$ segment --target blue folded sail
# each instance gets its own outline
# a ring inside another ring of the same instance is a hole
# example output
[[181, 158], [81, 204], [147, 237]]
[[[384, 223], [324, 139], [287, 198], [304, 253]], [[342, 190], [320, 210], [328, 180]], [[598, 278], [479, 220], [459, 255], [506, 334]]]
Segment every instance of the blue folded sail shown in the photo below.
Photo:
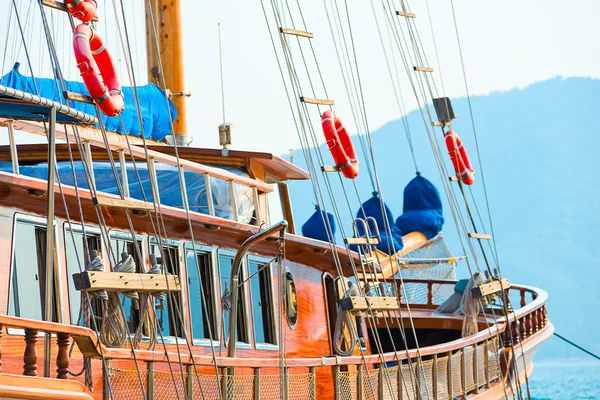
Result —
[[[100, 115], [107, 130], [133, 136], [141, 136], [143, 127], [144, 138], [162, 141], [171, 133], [171, 120], [176, 120], [177, 112], [173, 103], [156, 85], [150, 83], [146, 85], [137, 87], [142, 123], [141, 127], [134, 96], [133, 87], [122, 87], [125, 103], [125, 108], [121, 113], [120, 117], [108, 117], [102, 114]], [[58, 80], [47, 78], [34, 78], [22, 75], [19, 71], [20, 64], [16, 63], [11, 71], [0, 79], [0, 84], [66, 104], [62, 91], [62, 86]], [[65, 81], [66, 91], [89, 95], [88, 90], [82, 82]], [[78, 102], [73, 102], [72, 107], [90, 115], [96, 116], [96, 110], [94, 105]], [[12, 108], [3, 111], [12, 113], [19, 110]], [[6, 106], [0, 103], [0, 115], [4, 114], [1, 109]], [[26, 117], [19, 115], [14, 115], [15, 118]]]
[[403, 214], [396, 221], [397, 227], [405, 234], [413, 232], [422, 232], [428, 240], [434, 237], [442, 230], [444, 222], [443, 212], [441, 198], [438, 190], [431, 182], [422, 176], [418, 175], [405, 187], [404, 192]]

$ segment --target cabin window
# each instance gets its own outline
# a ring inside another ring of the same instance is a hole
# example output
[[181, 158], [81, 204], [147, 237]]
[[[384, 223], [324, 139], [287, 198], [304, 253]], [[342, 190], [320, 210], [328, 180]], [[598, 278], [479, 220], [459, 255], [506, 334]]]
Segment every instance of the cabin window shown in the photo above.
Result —
[[190, 244], [186, 246], [186, 265], [188, 281], [188, 286], [190, 310], [190, 315], [193, 339], [207, 339], [218, 340], [218, 324], [215, 315], [215, 288], [213, 270], [212, 258], [210, 250], [201, 250], [202, 246], [194, 246]]
[[[181, 294], [177, 292], [165, 293], [165, 300], [162, 305], [159, 299], [155, 299], [156, 312], [157, 318], [157, 329], [159, 329], [164, 337], [171, 336], [183, 337], [182, 309]], [[150, 244], [150, 254], [155, 256], [158, 264], [163, 265], [163, 270], [172, 275], [180, 275], [178, 246], [176, 242], [170, 241], [163, 241], [162, 252], [155, 238], [152, 238]]]
[[[13, 260], [9, 304], [9, 315], [36, 320], [44, 320], [45, 306], [46, 249], [46, 227], [41, 224], [20, 220], [15, 221], [13, 240]], [[56, 289], [52, 297], [53, 306], [52, 321], [57, 322]]]
[[248, 272], [250, 277], [250, 289], [255, 342], [257, 344], [266, 344], [277, 345], [276, 339], [273, 293], [272, 283], [273, 281], [271, 270], [271, 263], [260, 262], [249, 259], [248, 266]]
[[[117, 263], [121, 261], [124, 253], [132, 257], [136, 266], [136, 272], [141, 273], [145, 273], [145, 263], [141, 254], [143, 248], [141, 236], [136, 236], [137, 246], [131, 235], [127, 233], [115, 231], [110, 231], [111, 260], [116, 260]], [[130, 298], [121, 294], [120, 296], [129, 332], [134, 334], [139, 324], [139, 310], [135, 308], [134, 303]]]
[[266, 194], [266, 198], [268, 214], [268, 225], [273, 225], [273, 224], [285, 219], [283, 213], [281, 203], [281, 199], [279, 190], [279, 186], [276, 184], [272, 184], [273, 191]]
[[[83, 243], [84, 237], [82, 229], [76, 226], [70, 227], [69, 224], [65, 224], [65, 247], [67, 268], [69, 297], [70, 303], [70, 320], [72, 325], [82, 325], [84, 320], [80, 320], [81, 304], [81, 292], [75, 289], [73, 275], [84, 271], [89, 260]], [[100, 253], [101, 249], [101, 244], [100, 237], [97, 231], [86, 228], [86, 240], [89, 251], [95, 250]], [[94, 308], [99, 312], [102, 308], [99, 302], [96, 308], [96, 300], [90, 295], [90, 300]], [[96, 311], [94, 315], [100, 315]]]
[[[239, 284], [238, 289], [238, 298], [236, 332], [238, 342], [249, 343], [247, 328], [247, 323], [245, 301], [245, 285]], [[222, 299], [227, 298], [227, 303], [230, 303], [231, 290], [230, 281], [234, 258], [225, 254], [219, 253], [218, 257], [220, 273], [221, 295]], [[229, 322], [230, 310], [223, 307], [222, 317], [223, 319], [223, 328], [225, 343], [227, 343], [229, 335]], [[240, 269], [238, 279], [238, 283], [243, 282], [243, 272], [241, 267]]]

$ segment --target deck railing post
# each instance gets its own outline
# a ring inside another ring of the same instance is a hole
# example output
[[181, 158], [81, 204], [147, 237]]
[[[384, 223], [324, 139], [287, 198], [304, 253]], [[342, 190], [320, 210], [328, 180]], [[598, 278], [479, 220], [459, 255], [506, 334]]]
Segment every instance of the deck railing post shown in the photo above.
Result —
[[16, 144], [14, 137], [13, 120], [7, 122], [7, 126], [9, 139], [10, 151], [12, 167], [13, 174], [18, 174], [20, 173], [19, 169], [18, 156]]
[[70, 335], [67, 333], [58, 333], [57, 338], [58, 352], [56, 360], [57, 370], [57, 379], [68, 379], [70, 362], [69, 358], [68, 349], [70, 341]]
[[213, 203], [212, 190], [210, 180], [211, 179], [209, 174], [204, 174], [205, 188], [205, 192], [207, 197], [208, 213], [209, 215], [214, 216], [215, 216], [214, 202]]
[[233, 181], [229, 181], [229, 185], [231, 201], [232, 211], [232, 219], [237, 222], [238, 220], [238, 209], [237, 200], [235, 194], [235, 184]]
[[185, 378], [186, 388], [187, 398], [189, 399], [193, 399], [193, 381], [194, 375], [193, 366], [194, 365], [190, 364], [186, 366], [186, 380]]
[[93, 186], [94, 191], [96, 187], [94, 168], [93, 170], [93, 160], [91, 148], [91, 142], [88, 141], [83, 143], [84, 155], [90, 177], [91, 182], [91, 186]]
[[[2, 351], [1, 342], [0, 345], [0, 373], [2, 373]], [[0, 325], [0, 342], [3, 335], [3, 327], [4, 326]]]
[[437, 364], [438, 360], [438, 355], [434, 354], [433, 358], [432, 375], [432, 388], [434, 400], [438, 400], [438, 375], [437, 377], [438, 372], [438, 368]]
[[289, 368], [287, 367], [286, 366], [283, 370], [284, 375], [283, 378], [283, 385], [284, 383], [283, 391], [284, 399], [288, 399], [289, 397]]
[[160, 195], [157, 176], [156, 171], [155, 162], [155, 158], [148, 158], [149, 176], [150, 179], [153, 198], [153, 202], [156, 204], [160, 204]]
[[475, 393], [479, 393], [478, 370], [479, 366], [478, 359], [479, 349], [481, 347], [476, 344], [474, 345], [473, 360], [473, 376], [475, 388]]
[[254, 368], [254, 374], [253, 389], [254, 397], [252, 397], [256, 400], [260, 400], [260, 368]]
[[402, 362], [398, 362], [397, 378], [398, 382], [398, 399], [401, 400], [403, 399], [403, 387], [404, 381], [403, 383]]
[[466, 375], [466, 360], [465, 347], [461, 348], [461, 375], [462, 395], [462, 399], [466, 399], [467, 392]]
[[339, 365], [335, 365], [333, 366], [334, 380], [334, 396], [335, 400], [340, 400], [341, 398], [340, 377], [339, 372], [340, 374], [340, 370]]
[[310, 386], [309, 399], [312, 400], [316, 400], [316, 369], [314, 366], [309, 368], [309, 372], [311, 377], [310, 382]]
[[484, 350], [484, 366], [485, 384], [486, 390], [490, 387], [489, 366], [489, 342], [486, 338]]
[[[45, 273], [44, 320], [52, 322], [54, 292], [54, 230], [55, 190], [56, 171], [55, 167], [56, 163], [56, 107], [50, 107], [49, 120], [47, 136], [48, 136], [48, 171], [47, 192], [48, 202], [47, 201], [46, 235]], [[46, 332], [44, 340], [44, 376], [48, 379], [51, 375], [51, 362], [52, 336], [51, 332]]]
[[155, 386], [154, 377], [154, 363], [153, 361], [149, 361], [146, 363], [147, 367], [147, 388], [146, 399], [149, 400], [154, 400], [154, 384]]
[[379, 367], [378, 376], [378, 398], [379, 400], [383, 400], [384, 398], [384, 392], [385, 368], [385, 364], [381, 363]]
[[357, 367], [357, 393], [358, 399], [362, 399], [364, 390], [363, 387], [363, 366], [364, 365], [360, 364]]
[[453, 398], [454, 397], [453, 390], [453, 382], [452, 363], [452, 351], [448, 352], [448, 357], [447, 376], [448, 390], [449, 398]]
[[427, 304], [429, 305], [433, 305], [433, 284], [430, 282], [428, 282], [427, 285]]
[[256, 187], [252, 187], [253, 196], [253, 200], [255, 208], [256, 224], [257, 226], [261, 226], [263, 220], [260, 205], [260, 201], [259, 197], [258, 188]]
[[130, 197], [130, 194], [128, 178], [126, 164], [125, 151], [123, 150], [119, 150], [118, 152], [119, 160], [121, 171], [121, 183], [123, 188], [123, 192], [125, 197]]
[[23, 359], [24, 361], [24, 370], [23, 374], [27, 376], [37, 376], [37, 353], [36, 344], [38, 340], [38, 331], [33, 329], [25, 329], [25, 338], [26, 346]]
[[102, 400], [112, 400], [112, 398], [111, 394], [112, 390], [110, 380], [110, 360], [106, 359], [105, 361], [104, 359], [103, 378], [103, 383]]

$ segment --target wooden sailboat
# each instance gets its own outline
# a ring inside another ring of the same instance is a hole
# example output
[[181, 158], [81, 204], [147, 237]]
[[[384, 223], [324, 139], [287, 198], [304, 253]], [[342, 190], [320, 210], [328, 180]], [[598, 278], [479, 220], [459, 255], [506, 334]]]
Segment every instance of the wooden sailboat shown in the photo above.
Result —
[[[483, 308], [474, 320], [476, 332], [463, 338], [464, 316], [435, 312], [445, 299], [439, 292], [454, 293], [455, 279], [408, 279], [400, 274], [412, 254], [417, 261], [438, 242], [416, 231], [403, 235], [404, 248], [391, 257], [370, 249], [375, 237], [348, 238], [343, 246], [301, 236], [294, 223], [287, 183], [311, 178], [307, 172], [271, 153], [184, 147], [186, 124], [179, 1], [155, 1], [147, 11], [150, 80], [168, 92], [179, 114], [172, 126], [176, 147], [115, 134], [104, 129], [98, 116], [76, 110], [72, 99], [82, 100], [81, 94], [65, 93], [65, 104], [0, 84], [0, 123], [7, 127], [11, 144], [0, 148], [0, 157], [11, 169], [0, 176], [0, 399], [275, 399], [496, 399], [523, 395], [536, 350], [554, 332], [546, 311], [547, 294], [539, 288], [513, 284], [495, 275], [473, 288], [472, 295]], [[49, 145], [14, 145], [14, 130], [48, 136]], [[171, 176], [182, 194], [177, 205], [168, 204], [160, 181]], [[105, 165], [119, 190], [104, 190], [94, 163]], [[42, 0], [39, 8], [64, 11], [64, 18], [71, 18], [65, 3]], [[45, 167], [43, 180], [23, 171], [44, 164], [65, 166], [66, 170]], [[348, 250], [348, 242], [369, 247], [368, 254]], [[349, 277], [358, 289], [348, 296]], [[336, 332], [337, 321], [344, 318], [346, 328]], [[131, 194], [146, 184], [143, 198]], [[473, 240], [486, 240], [485, 235], [474, 233]], [[456, 264], [456, 258], [445, 256], [444, 262]], [[368, 292], [367, 284], [385, 289]], [[422, 296], [407, 296], [407, 287]], [[203, 198], [192, 203], [191, 193]], [[191, 182], [202, 188], [193, 193]], [[282, 33], [303, 36], [300, 31]]]

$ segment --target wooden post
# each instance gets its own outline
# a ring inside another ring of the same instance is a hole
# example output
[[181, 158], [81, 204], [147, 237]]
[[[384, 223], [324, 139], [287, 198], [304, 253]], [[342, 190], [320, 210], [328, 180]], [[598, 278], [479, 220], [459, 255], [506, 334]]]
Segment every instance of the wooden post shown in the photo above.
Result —
[[490, 385], [489, 368], [489, 342], [486, 338], [486, 340], [484, 343], [484, 361], [483, 359], [484, 365], [485, 385], [485, 389], [489, 389]]
[[383, 400], [384, 398], [384, 381], [385, 377], [384, 375], [385, 373], [384, 368], [384, 363], [381, 363], [379, 367], [378, 376], [378, 398], [379, 400]]
[[288, 399], [289, 397], [289, 369], [290, 368], [286, 367], [283, 369], [284, 375], [284, 386], [283, 391], [284, 399]]
[[288, 223], [288, 232], [295, 235], [295, 228], [293, 216], [292, 207], [289, 191], [288, 185], [282, 182], [278, 182], [278, 185], [280, 197], [280, 201], [284, 217]]
[[9, 140], [10, 152], [11, 156], [12, 170], [15, 175], [20, 173], [19, 169], [18, 158], [17, 148], [14, 136], [13, 122], [15, 122], [11, 120], [7, 122], [8, 134]]
[[428, 282], [427, 285], [428, 292], [427, 293], [427, 303], [428, 305], [432, 305], [433, 303], [433, 284], [430, 282]]
[[361, 364], [357, 366], [357, 398], [362, 400], [364, 391], [363, 386], [363, 365]]
[[[148, 81], [156, 84], [163, 89], [167, 89], [172, 93], [182, 92], [185, 90], [184, 83], [184, 70], [181, 22], [181, 0], [175, 0], [167, 1], [154, 0], [146, 2], [146, 42], [148, 73]], [[177, 110], [177, 117], [173, 122], [173, 128], [177, 145], [185, 145], [187, 132], [186, 119], [186, 109], [185, 96], [175, 96], [171, 98]], [[164, 75], [164, 82], [160, 79]], [[159, 71], [162, 66], [163, 71]]]
[[129, 185], [127, 172], [126, 163], [125, 151], [123, 150], [118, 150], [119, 162], [121, 170], [121, 182], [123, 190], [123, 193], [125, 197], [129, 197], [130, 195]]
[[37, 354], [36, 343], [38, 340], [38, 331], [33, 329], [25, 329], [25, 338], [26, 346], [24, 354], [24, 375], [29, 376], [37, 376]]
[[[2, 348], [0, 343], [0, 373], [2, 373]], [[3, 335], [3, 327], [4, 326], [0, 325], [0, 341]]]
[[399, 389], [398, 395], [398, 399], [401, 400], [403, 399], [403, 379], [402, 366], [401, 362], [398, 362], [398, 370], [397, 372], [398, 376], [397, 381], [398, 379], [398, 391]]
[[525, 307], [527, 303], [526, 302], [526, 291], [523, 289], [521, 289], [520, 292], [520, 305], [521, 307]]
[[309, 372], [311, 375], [310, 386], [309, 399], [312, 400], [316, 400], [316, 369], [314, 366], [309, 368]]
[[453, 382], [452, 363], [452, 351], [448, 352], [448, 358], [447, 377], [449, 399], [454, 397], [453, 390]]
[[339, 365], [335, 365], [333, 366], [334, 380], [334, 396], [335, 400], [340, 400], [341, 398], [340, 378], [339, 374], [340, 370]]
[[437, 354], [434, 354], [433, 358], [432, 377], [432, 388], [434, 400], [438, 400], [438, 389], [437, 384], [438, 386], [438, 381], [437, 376], [438, 370], [437, 366], [438, 358]]
[[154, 363], [153, 361], [149, 361], [146, 363], [147, 367], [147, 400], [154, 400]]
[[[102, 400], [112, 400], [112, 390], [110, 382], [110, 360], [105, 359], [107, 360], [104, 360], [103, 377], [103, 383]], [[150, 400], [150, 398], [147, 399]]]
[[473, 376], [475, 387], [475, 393], [479, 393], [478, 370], [479, 365], [478, 360], [478, 353], [479, 347], [477, 343], [473, 348], [474, 348], [473, 359]]
[[263, 221], [260, 204], [259, 196], [257, 187], [252, 187], [253, 195], [253, 200], [255, 208], [256, 224], [256, 225], [260, 227]]
[[463, 391], [462, 396], [463, 399], [466, 399], [467, 392], [466, 375], [466, 360], [465, 347], [461, 348], [461, 382]]
[[185, 378], [186, 388], [187, 398], [192, 400], [193, 396], [193, 381], [194, 375], [193, 366], [190, 364], [186, 366], [186, 380]]
[[204, 174], [205, 188], [205, 192], [207, 197], [208, 213], [209, 215], [214, 216], [215, 216], [214, 204], [212, 194], [212, 190], [210, 182], [211, 176], [210, 178], [209, 174]]
[[229, 185], [231, 201], [232, 211], [232, 220], [236, 221], [237, 223], [238, 219], [238, 209], [237, 200], [235, 194], [235, 184], [233, 181], [229, 181]]
[[254, 400], [260, 400], [260, 368], [254, 368], [254, 384], [253, 382], [254, 388]]
[[70, 335], [67, 333], [58, 333], [57, 338], [58, 352], [56, 360], [57, 370], [57, 379], [68, 379], [70, 362], [69, 358], [68, 349], [70, 341]]

